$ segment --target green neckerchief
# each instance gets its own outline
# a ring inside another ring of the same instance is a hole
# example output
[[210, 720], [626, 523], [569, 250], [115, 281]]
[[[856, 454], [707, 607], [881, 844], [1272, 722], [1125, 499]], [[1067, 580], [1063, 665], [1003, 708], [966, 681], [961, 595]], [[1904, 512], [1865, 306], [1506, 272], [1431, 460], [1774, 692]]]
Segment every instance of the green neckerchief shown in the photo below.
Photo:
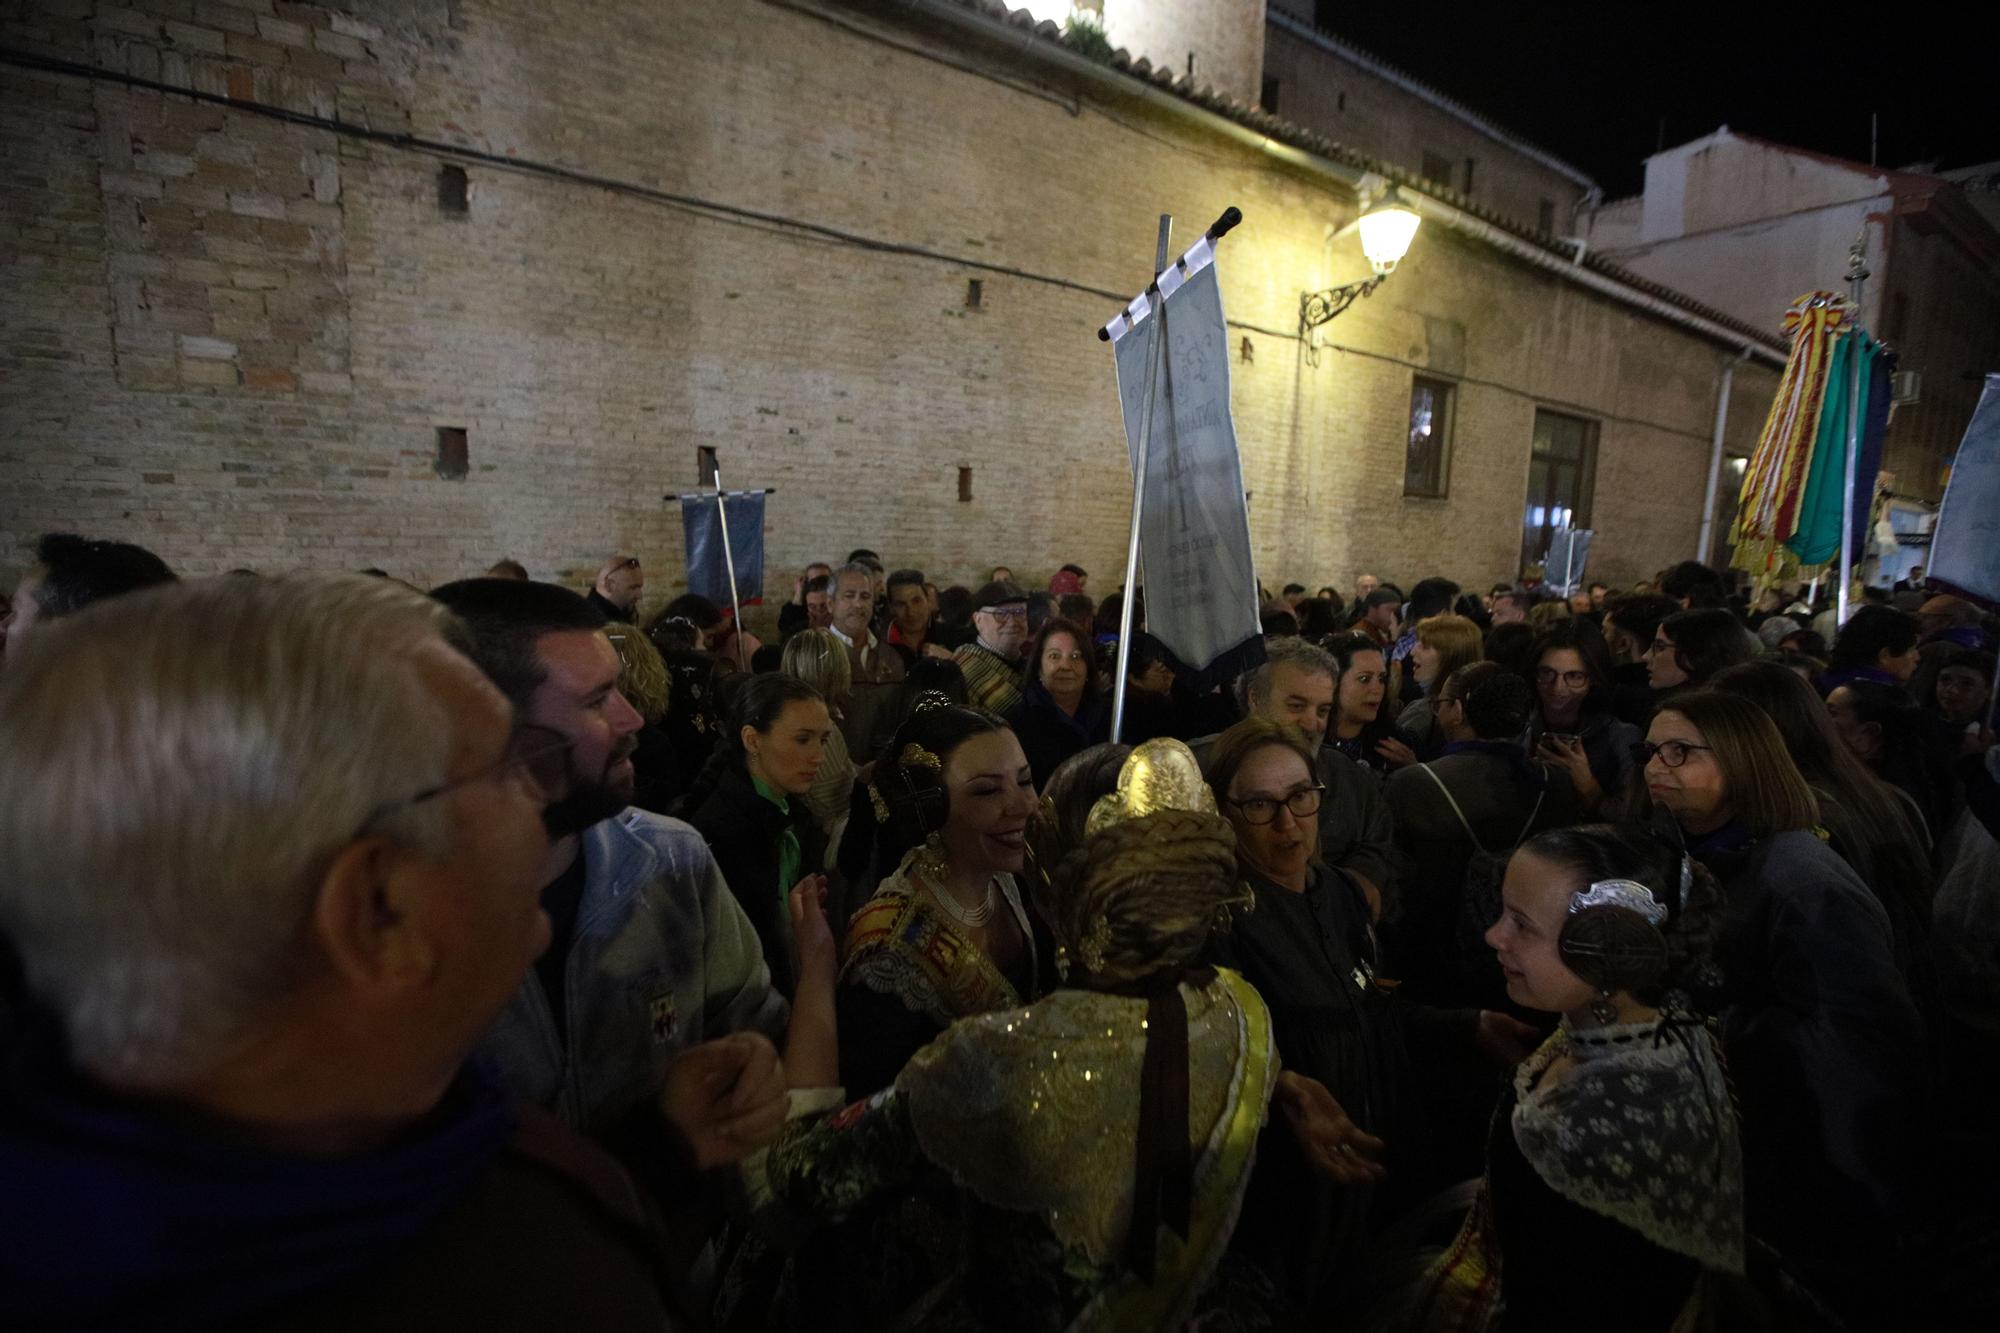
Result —
[[753, 785], [759, 796], [775, 805], [788, 818], [779, 842], [778, 889], [781, 897], [788, 894], [799, 878], [802, 856], [802, 851], [796, 830], [789, 820], [789, 803], [787, 798], [760, 778], [752, 775]]

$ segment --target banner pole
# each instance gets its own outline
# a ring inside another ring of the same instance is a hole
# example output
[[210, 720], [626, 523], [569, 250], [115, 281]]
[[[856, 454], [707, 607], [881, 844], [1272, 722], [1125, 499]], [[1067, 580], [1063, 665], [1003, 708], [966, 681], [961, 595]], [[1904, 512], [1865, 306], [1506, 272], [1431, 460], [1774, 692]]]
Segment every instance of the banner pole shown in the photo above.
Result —
[[1845, 626], [1850, 614], [1850, 593], [1853, 575], [1855, 538], [1853, 516], [1860, 435], [1862, 331], [1862, 293], [1865, 280], [1870, 274], [1864, 259], [1865, 230], [1850, 251], [1848, 283], [1853, 322], [1846, 336], [1849, 340], [1848, 416], [1844, 460], [1837, 626]]
[[732, 607], [732, 631], [740, 669], [747, 672], [748, 666], [744, 646], [737, 581], [732, 548], [728, 531], [724, 489], [719, 477], [719, 465], [715, 465], [713, 475], [722, 539], [729, 582]]
[[1122, 736], [1127, 698], [1128, 678], [1147, 463], [1158, 376], [1166, 351], [1165, 299], [1157, 296], [1157, 275], [1167, 267], [1173, 215], [1160, 215], [1153, 278], [1148, 289], [1152, 317], [1156, 324], [1152, 354], [1149, 358], [1139, 440], [1134, 467], [1133, 489], [1114, 683], [1114, 704], [1110, 738], [1115, 744]]

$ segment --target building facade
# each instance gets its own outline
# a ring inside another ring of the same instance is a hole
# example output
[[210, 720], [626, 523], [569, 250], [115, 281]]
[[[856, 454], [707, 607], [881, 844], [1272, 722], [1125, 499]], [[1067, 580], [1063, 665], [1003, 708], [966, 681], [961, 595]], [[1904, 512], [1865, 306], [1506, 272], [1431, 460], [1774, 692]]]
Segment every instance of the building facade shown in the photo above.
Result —
[[1648, 158], [1643, 194], [1586, 212], [1582, 234], [1593, 253], [1766, 329], [1777, 330], [1788, 307], [1814, 289], [1844, 292], [1849, 252], [1859, 239], [1870, 275], [1861, 299], [1863, 324], [1895, 350], [1904, 378], [1885, 444], [1885, 464], [1898, 491], [1928, 502], [1941, 498], [1947, 468], [1979, 397], [1981, 375], [2000, 368], [2000, 234], [1967, 182], [1922, 172], [1879, 169], [1759, 139], [1724, 128]]
[[1558, 508], [1600, 532], [1594, 572], [1626, 582], [1694, 552], [1723, 366], [1737, 359], [1725, 443], [1746, 453], [1775, 387], [1776, 340], [1472, 207], [1420, 195], [1429, 220], [1391, 280], [1306, 342], [1299, 332], [1300, 293], [1367, 274], [1350, 235], [1369, 163], [1295, 125], [1155, 72], [1093, 62], [978, 3], [644, 3], [552, 11], [529, 0], [28, 2], [10, 11], [0, 133], [9, 184], [0, 215], [0, 565], [18, 571], [34, 533], [60, 528], [145, 542], [182, 570], [379, 567], [424, 586], [517, 557], [538, 577], [581, 581], [611, 549], [637, 551], [652, 571], [648, 599], [671, 590], [681, 565], [678, 513], [661, 498], [694, 485], [709, 450], [731, 485], [768, 486], [770, 578], [861, 544], [957, 583], [1001, 562], [1035, 578], [1077, 561], [1110, 587], [1123, 557], [1130, 484], [1110, 357], [1094, 332], [1149, 276], [1158, 214], [1175, 215], [1179, 245], [1231, 203], [1246, 216], [1220, 252], [1236, 411], [1259, 572], [1268, 585], [1445, 573], [1471, 586], [1510, 575]]

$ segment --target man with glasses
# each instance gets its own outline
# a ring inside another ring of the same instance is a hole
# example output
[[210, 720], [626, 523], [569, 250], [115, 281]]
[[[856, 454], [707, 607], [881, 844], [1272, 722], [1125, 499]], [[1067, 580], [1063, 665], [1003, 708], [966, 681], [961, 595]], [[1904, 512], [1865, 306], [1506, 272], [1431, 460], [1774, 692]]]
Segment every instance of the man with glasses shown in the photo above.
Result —
[[[550, 943], [482, 1045], [511, 1087], [612, 1146], [627, 1161], [642, 1165], [657, 1134], [656, 1107], [667, 1068], [681, 1048], [729, 1033], [755, 1032], [780, 1042], [788, 1038], [786, 1002], [773, 990], [756, 931], [726, 886], [701, 837], [684, 823], [630, 807], [635, 781], [631, 760], [642, 719], [616, 688], [621, 660], [603, 632], [605, 620], [583, 598], [556, 585], [476, 578], [440, 587], [431, 595], [457, 614], [470, 633], [468, 652], [525, 723], [560, 734], [568, 745], [563, 785], [541, 812], [551, 843], [539, 869], [540, 901], [550, 921]], [[817, 1084], [835, 1083], [831, 1052], [802, 1037], [785, 1045], [794, 1075]], [[829, 942], [825, 958], [802, 958], [801, 991], [816, 1000], [823, 980], [829, 1030], [833, 961]]]
[[628, 623], [635, 622], [644, 586], [644, 577], [639, 557], [626, 555], [612, 555], [601, 566], [587, 600], [605, 619]]
[[[0, 680], [0, 929], [24, 962], [20, 1008], [0, 1030], [7, 1090], [0, 1100], [0, 1283], [11, 1328], [663, 1328], [674, 1318], [661, 1304], [676, 1277], [646, 1203], [614, 1161], [467, 1060], [549, 939], [538, 896], [550, 844], [540, 816], [567, 777], [568, 735], [520, 727], [507, 701], [453, 645], [461, 630], [442, 607], [391, 581], [351, 576], [209, 580], [143, 591], [37, 631]], [[656, 1085], [658, 1155], [696, 1167], [744, 1157], [783, 1122], [784, 1076], [768, 1041], [746, 1034], [691, 1050]]]
[[[1313, 798], [1318, 819], [1320, 858], [1344, 872], [1361, 888], [1375, 914], [1380, 917], [1386, 895], [1393, 891], [1392, 868], [1393, 833], [1388, 809], [1375, 778], [1337, 750], [1323, 744], [1334, 706], [1338, 664], [1325, 650], [1298, 638], [1283, 638], [1269, 644], [1266, 661], [1245, 676], [1239, 686], [1245, 714], [1298, 727], [1314, 751], [1318, 792]], [[1206, 771], [1216, 737], [1208, 735], [1189, 744]]]
[[974, 641], [959, 648], [954, 655], [966, 679], [969, 703], [1007, 716], [1016, 708], [1022, 698], [1022, 653], [1029, 635], [1027, 596], [1024, 590], [1009, 580], [997, 579], [983, 586], [975, 595], [973, 621], [976, 634]]

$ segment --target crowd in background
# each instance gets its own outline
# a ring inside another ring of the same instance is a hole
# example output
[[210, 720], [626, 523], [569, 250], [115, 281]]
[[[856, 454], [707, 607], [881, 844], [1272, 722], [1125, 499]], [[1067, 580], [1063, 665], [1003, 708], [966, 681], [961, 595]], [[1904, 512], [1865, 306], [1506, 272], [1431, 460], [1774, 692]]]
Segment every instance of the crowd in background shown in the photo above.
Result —
[[[1472, 594], [1445, 578], [1261, 591], [1263, 664], [1214, 680], [1176, 655], [1081, 567], [946, 586], [864, 549], [799, 572], [767, 642], [694, 593], [648, 608], [642, 562], [614, 554], [584, 591], [535, 582], [513, 561], [421, 595], [390, 580], [233, 574], [186, 585], [139, 547], [52, 534], [7, 607], [0, 665], [0, 929], [13, 943], [0, 1161], [18, 1175], [0, 1270], [71, 1327], [433, 1321], [751, 1329], [1141, 1327], [1972, 1328], [1991, 1284], [2000, 1162], [1988, 1124], [2000, 1068], [2000, 762], [1989, 713], [2000, 622], [1961, 597], [1866, 587], [1845, 624], [1803, 585], [1756, 590], [1691, 561], [1623, 591], [1595, 582], [1567, 596], [1506, 581]], [[1048, 1066], [1041, 1049], [1089, 1053], [1076, 1075]], [[1125, 725], [1109, 744], [1120, 670]]]

